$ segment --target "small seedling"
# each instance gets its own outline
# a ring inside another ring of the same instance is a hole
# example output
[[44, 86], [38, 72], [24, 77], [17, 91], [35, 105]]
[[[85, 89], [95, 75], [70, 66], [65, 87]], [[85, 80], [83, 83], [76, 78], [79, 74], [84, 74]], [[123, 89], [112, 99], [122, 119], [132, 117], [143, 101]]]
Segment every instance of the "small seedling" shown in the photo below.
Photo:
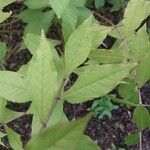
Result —
[[91, 112], [95, 114], [94, 115], [98, 116], [99, 119], [101, 119], [105, 117], [106, 116], [108, 116], [110, 119], [112, 116], [112, 111], [118, 109], [118, 106], [113, 104], [110, 98], [106, 96], [102, 97], [101, 98], [94, 101], [91, 107], [92, 108], [90, 108], [87, 110]]

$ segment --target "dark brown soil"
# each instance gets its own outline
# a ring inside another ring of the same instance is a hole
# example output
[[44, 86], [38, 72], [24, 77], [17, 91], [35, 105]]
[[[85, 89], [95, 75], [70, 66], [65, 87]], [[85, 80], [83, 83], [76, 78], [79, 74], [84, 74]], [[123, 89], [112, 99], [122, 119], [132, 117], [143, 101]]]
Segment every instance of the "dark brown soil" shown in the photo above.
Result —
[[[115, 145], [116, 149], [123, 148], [126, 150], [139, 150], [139, 144], [131, 146], [124, 145], [124, 138], [128, 135], [137, 131], [137, 129], [131, 118], [133, 110], [129, 110], [126, 106], [120, 105], [118, 109], [112, 112], [112, 118], [104, 117], [103, 119], [99, 119], [93, 116], [90, 121], [85, 131], [85, 134], [91, 137], [92, 140], [100, 146], [102, 150], [107, 150], [112, 149], [112, 145]], [[22, 40], [23, 33], [25, 25], [23, 22], [14, 20], [10, 18], [5, 22], [9, 24], [0, 26], [0, 40], [5, 41], [12, 51], [6, 55], [6, 59], [5, 66], [7, 70], [17, 71], [21, 65], [26, 64], [32, 57], [29, 51], [25, 49], [20, 51], [18, 49]], [[23, 144], [26, 144], [31, 136], [31, 131], [32, 115], [25, 115], [11, 122], [7, 125], [22, 136], [21, 137]], [[88, 112], [87, 109], [92, 106], [93, 101], [88, 101], [81, 104], [71, 104], [67, 102], [64, 103], [64, 111], [69, 120], [71, 120], [85, 116]], [[96, 18], [102, 22], [100, 23], [110, 26], [106, 21], [96, 15], [98, 13], [105, 16], [108, 19], [112, 21], [112, 23], [116, 24], [120, 21], [122, 17], [123, 11], [111, 13], [109, 11], [110, 8], [105, 8], [100, 12], [91, 5], [91, 9], [94, 10]], [[141, 90], [142, 101], [144, 105], [145, 104], [150, 105], [150, 83], [147, 83]], [[24, 112], [30, 107], [30, 103], [20, 104], [9, 102], [6, 107], [15, 111]], [[61, 36], [60, 30], [58, 25], [53, 25], [49, 30], [46, 37], [50, 37], [54, 39], [59, 39], [63, 40]], [[150, 130], [146, 129], [142, 134], [142, 144], [143, 150], [150, 150]], [[25, 8], [22, 3], [14, 3], [4, 9], [4, 11], [11, 10], [16, 14], [23, 10]], [[109, 49], [115, 41], [115, 39], [111, 37], [107, 37], [104, 42], [108, 47], [104, 47]], [[72, 75], [71, 79], [71, 84], [73, 84], [77, 76]], [[9, 146], [7, 136], [2, 140]], [[2, 146], [0, 146], [0, 150], [7, 150]], [[62, 45], [57, 49], [63, 49]], [[2, 126], [0, 130], [5, 131]]]
[[145, 105], [150, 105], [150, 82], [148, 82], [148, 83], [144, 85], [141, 89], [141, 91], [142, 103]]

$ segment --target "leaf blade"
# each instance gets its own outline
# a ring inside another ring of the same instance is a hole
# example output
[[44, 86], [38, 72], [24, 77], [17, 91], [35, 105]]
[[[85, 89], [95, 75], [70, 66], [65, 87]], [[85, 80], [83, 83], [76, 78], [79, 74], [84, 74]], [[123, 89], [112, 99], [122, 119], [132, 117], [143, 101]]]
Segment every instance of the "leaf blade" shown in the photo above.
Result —
[[0, 95], [4, 98], [11, 101], [16, 102], [26, 102], [28, 99], [27, 87], [27, 83], [26, 78], [22, 75], [18, 73], [9, 71], [0, 71]]
[[109, 65], [92, 65], [85, 70], [80, 75], [78, 79], [75, 83], [69, 90], [65, 92], [63, 98], [66, 99], [72, 103], [76, 103], [95, 98], [102, 96], [106, 94], [115, 88], [129, 73], [135, 66], [137, 64], [123, 64], [111, 65], [107, 64]]
[[57, 89], [58, 88], [57, 77], [57, 72], [54, 65], [53, 58], [52, 50], [48, 43], [45, 36], [43, 32], [42, 32], [40, 45], [37, 51], [37, 54], [35, 60], [32, 61], [28, 69], [27, 76], [29, 87], [29, 94], [33, 103], [35, 106], [40, 119], [42, 123], [46, 123], [44, 122], [46, 121], [48, 116], [47, 116], [52, 103], [55, 98]]
[[60, 0], [62, 1], [58, 0], [49, 0], [49, 2], [51, 6], [57, 15], [58, 18], [60, 19], [63, 12], [68, 5], [70, 1], [71, 0]]
[[90, 17], [81, 24], [71, 35], [68, 40], [68, 41], [65, 46], [65, 74], [68, 75], [77, 67], [85, 61], [88, 56], [89, 53], [91, 49], [92, 43], [92, 35], [91, 37], [92, 31], [92, 27], [91, 29], [92, 21], [92, 17]]
[[[96, 145], [90, 143], [88, 138], [87, 140], [83, 135], [83, 131], [85, 128], [87, 121], [87, 117], [86, 119], [84, 118], [85, 119], [80, 119], [80, 120], [69, 123], [60, 123], [54, 126], [49, 128], [43, 133], [34, 137], [27, 145], [28, 146], [24, 149], [27, 150], [42, 150], [40, 149], [47, 150], [56, 150], [69, 149], [80, 150], [84, 150], [86, 145], [83, 145], [83, 143], [90, 144], [88, 148], [88, 144], [86, 148], [86, 149], [91, 150], [96, 150], [98, 149]], [[82, 148], [81, 146], [82, 144]], [[52, 135], [54, 136], [51, 136]]]
[[133, 115], [133, 119], [140, 131], [141, 130], [142, 131], [146, 128], [150, 126], [150, 115], [147, 109], [141, 106], [138, 106], [134, 111]]

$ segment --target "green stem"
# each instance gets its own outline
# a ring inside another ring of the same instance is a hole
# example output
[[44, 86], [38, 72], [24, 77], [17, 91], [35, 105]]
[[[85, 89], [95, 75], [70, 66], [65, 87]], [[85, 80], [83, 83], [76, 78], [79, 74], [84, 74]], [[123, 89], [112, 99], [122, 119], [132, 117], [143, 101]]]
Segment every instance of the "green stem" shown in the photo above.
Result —
[[41, 126], [40, 132], [43, 132], [47, 126], [47, 124], [55, 109], [58, 103], [61, 99], [60, 100], [60, 96], [62, 93], [67, 80], [64, 79], [59, 89], [56, 97], [52, 105], [48, 114], [47, 121], [46, 119], [45, 123], [42, 123], [42, 128]]

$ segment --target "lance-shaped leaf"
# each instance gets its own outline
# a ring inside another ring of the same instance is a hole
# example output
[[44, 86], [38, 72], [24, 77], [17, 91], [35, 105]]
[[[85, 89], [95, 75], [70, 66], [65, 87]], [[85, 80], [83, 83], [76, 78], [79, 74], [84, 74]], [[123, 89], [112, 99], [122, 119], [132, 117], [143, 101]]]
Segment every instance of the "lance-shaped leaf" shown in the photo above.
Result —
[[116, 87], [129, 73], [135, 66], [135, 64], [121, 64], [113, 65], [110, 64], [106, 65], [92, 65], [90, 66], [81, 73], [78, 79], [75, 83], [69, 90], [64, 93], [64, 97], [63, 98], [72, 103], [76, 103], [83, 102], [83, 101], [99, 97], [105, 95]]
[[6, 126], [6, 130], [9, 142], [10, 146], [14, 149], [12, 150], [23, 150], [23, 147], [19, 134], [18, 134], [11, 129], [7, 127]]
[[36, 2], [38, 1], [36, 0], [26, 0], [25, 3], [28, 7], [28, 8], [33, 9], [39, 9], [50, 6], [49, 4], [49, 0], [44, 0]]
[[64, 112], [63, 111], [63, 104], [64, 102], [63, 101], [59, 101], [52, 114], [48, 122], [47, 126], [49, 126], [49, 127], [61, 122], [68, 122], [68, 120]]
[[88, 56], [91, 49], [92, 43], [92, 17], [91, 17], [86, 20], [75, 30], [74, 31], [69, 38], [68, 41], [65, 46], [65, 71], [66, 75], [69, 75], [72, 71], [86, 60]]
[[149, 10], [150, 6], [150, 1], [146, 1], [145, 4], [146, 2], [145, 7], [145, 11], [146, 9], [145, 16], [148, 16], [150, 13], [150, 8]]
[[90, 10], [84, 7], [82, 7], [76, 6], [77, 1], [75, 1], [73, 0], [66, 10], [63, 13], [62, 18], [63, 22], [62, 23], [62, 27], [63, 35], [65, 42], [67, 42], [69, 37], [71, 34], [75, 29], [75, 27], [79, 26], [80, 24], [88, 18], [89, 18], [91, 14]]
[[54, 126], [49, 128], [46, 130], [41, 134], [39, 134], [31, 139], [27, 145], [25, 149], [26, 150], [57, 150], [65, 150], [69, 149], [74, 150], [98, 150], [98, 148], [96, 145], [92, 144], [90, 140], [82, 134], [85, 128], [87, 121], [87, 117], [85, 120], [85, 118], [71, 123], [68, 123], [70, 122], [63, 124], [64, 123], [60, 123]]
[[0, 133], [0, 145], [4, 146], [5, 148], [5, 145], [2, 141], [2, 139], [5, 135], [6, 137], [6, 134], [1, 132]]
[[[52, 50], [50, 51], [52, 51], [54, 64], [57, 70], [58, 74], [58, 78], [60, 85], [63, 79], [64, 73], [64, 63], [60, 57], [59, 56], [56, 50], [53, 45], [58, 45], [59, 43], [59, 41], [53, 40], [49, 40], [48, 42], [50, 47], [51, 47]], [[30, 34], [30, 33], [25, 36], [27, 37], [24, 37], [24, 40], [25, 44], [32, 54], [32, 61], [36, 56], [36, 52], [39, 46], [41, 38], [40, 37], [40, 36], [34, 34]]]
[[58, 0], [49, 0], [49, 2], [51, 6], [57, 15], [58, 18], [60, 18], [63, 12], [66, 8], [68, 5], [70, 1], [71, 0], [60, 0], [62, 1]]
[[16, 0], [1, 0], [0, 3], [0, 23], [4, 21], [6, 19], [11, 15], [11, 11], [10, 13], [8, 12], [3, 12], [2, 9], [9, 4], [15, 1]]
[[[145, 0], [130, 0], [125, 11], [123, 23], [124, 25], [126, 34], [129, 35], [132, 33], [134, 33], [134, 30], [139, 26], [141, 22], [145, 17]], [[137, 14], [139, 15], [134, 15]]]
[[[29, 33], [23, 38], [25, 46], [26, 46], [34, 57], [36, 54], [36, 50], [38, 49], [40, 42], [41, 39], [39, 35], [34, 34], [30, 33]], [[55, 47], [56, 46], [60, 44], [60, 41], [56, 40], [48, 39], [46, 39], [50, 41], [50, 46], [52, 43]], [[53, 52], [54, 53], [54, 57], [56, 57], [56, 59], [59, 59], [59, 55], [58, 54], [55, 49]]]
[[134, 34], [128, 38], [128, 43], [130, 50], [130, 57], [134, 59], [135, 61], [140, 62], [146, 58], [148, 54], [149, 56], [150, 52], [150, 47], [149, 36], [146, 31], [146, 26], [144, 26], [135, 34]]
[[77, 11], [75, 7], [71, 5], [69, 5], [64, 11], [62, 16], [62, 20], [69, 25], [74, 29], [76, 25], [78, 16], [77, 15]]
[[39, 133], [40, 129], [41, 131], [42, 126], [39, 116], [37, 112], [37, 110], [34, 105], [31, 104], [31, 105], [28, 111], [27, 110], [27, 114], [32, 114], [33, 115], [32, 122], [32, 136], [38, 133]]
[[[48, 128], [49, 127], [61, 122], [64, 122], [68, 121], [66, 116], [65, 115], [63, 111], [63, 101], [60, 101], [55, 108], [50, 118], [49, 119], [48, 123], [47, 124]], [[32, 125], [32, 135], [34, 135], [38, 133], [41, 129], [42, 128], [42, 124], [40, 123], [40, 119], [34, 106], [32, 104], [31, 106], [27, 113], [29, 114], [33, 114]]]
[[135, 123], [139, 129], [140, 130], [142, 131], [147, 128], [150, 127], [150, 115], [147, 109], [142, 106], [138, 106], [134, 111], [133, 115], [133, 119]]
[[37, 51], [36, 57], [31, 63], [28, 69], [27, 76], [29, 88], [29, 94], [32, 101], [35, 106], [37, 112], [42, 123], [46, 123], [44, 122], [46, 121], [48, 116], [47, 116], [53, 102], [54, 101], [58, 85], [57, 74], [57, 72], [54, 65], [53, 59], [53, 55], [52, 50], [53, 50], [50, 46], [43, 33], [42, 32], [40, 45]]
[[26, 35], [28, 33], [32, 33], [40, 35], [42, 29], [46, 32], [47, 32], [52, 23], [52, 20], [54, 16], [54, 12], [50, 10], [50, 11], [43, 12], [41, 9], [35, 10], [27, 9], [23, 11], [22, 11], [20, 15], [16, 16], [20, 19], [26, 23], [28, 23], [25, 29], [25, 30], [24, 34]]
[[150, 80], [150, 52], [149, 55], [147, 53], [147, 57], [142, 60], [138, 66], [136, 71], [137, 75], [137, 82], [139, 87], [142, 87], [146, 82]]
[[5, 124], [12, 121], [17, 118], [23, 115], [25, 114], [21, 112], [17, 112], [7, 109], [6, 107], [7, 101], [5, 99], [1, 98], [0, 99], [0, 123], [4, 123]]
[[2, 8], [13, 2], [17, 0], [1, 0], [0, 3], [0, 9], [4, 9]]
[[6, 53], [9, 49], [6, 47], [6, 43], [2, 42], [0, 42], [0, 59], [3, 59], [4, 58]]
[[2, 12], [0, 9], [0, 23], [7, 19], [11, 14], [12, 13], [8, 13]]
[[137, 89], [136, 85], [135, 80], [127, 79], [123, 81], [127, 82], [124, 84], [120, 84], [118, 88], [119, 93], [120, 95], [123, 99], [135, 104], [138, 104], [139, 102], [139, 98]]
[[103, 64], [118, 63], [124, 62], [123, 61], [124, 58], [122, 52], [120, 51], [112, 51], [108, 50], [110, 51], [104, 50], [92, 50], [89, 55], [88, 58], [93, 61], [100, 64], [102, 63]]
[[25, 102], [30, 99], [28, 99], [27, 89], [27, 85], [26, 78], [22, 75], [15, 72], [7, 71], [0, 71], [0, 96], [8, 100], [15, 102]]
[[95, 23], [94, 23], [92, 27], [93, 29], [92, 28], [93, 32], [93, 47], [92, 48], [94, 49], [100, 46], [100, 43], [101, 45], [103, 41], [107, 35], [107, 34], [111, 32], [111, 28], [109, 27], [99, 25], [101, 24]]
[[87, 0], [71, 0], [71, 3], [77, 7], [83, 7], [86, 3]]

